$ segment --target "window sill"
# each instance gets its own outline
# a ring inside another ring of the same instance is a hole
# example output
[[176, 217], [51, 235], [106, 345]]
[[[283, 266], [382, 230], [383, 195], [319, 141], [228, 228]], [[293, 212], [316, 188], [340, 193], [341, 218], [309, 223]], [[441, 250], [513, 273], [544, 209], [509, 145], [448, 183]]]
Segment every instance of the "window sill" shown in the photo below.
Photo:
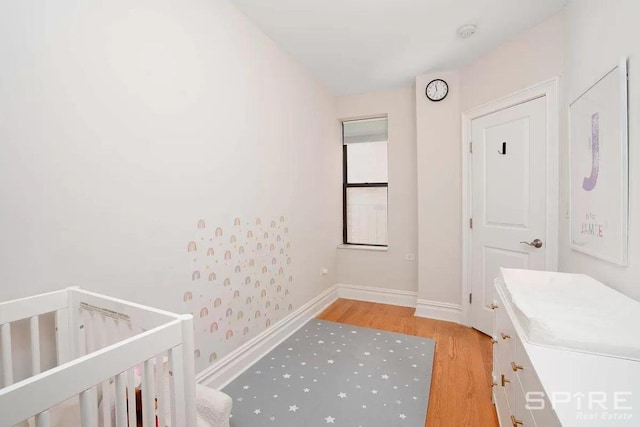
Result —
[[336, 247], [339, 249], [358, 250], [369, 251], [386, 252], [388, 251], [388, 247], [378, 246], [356, 245], [346, 244], [341, 244]]

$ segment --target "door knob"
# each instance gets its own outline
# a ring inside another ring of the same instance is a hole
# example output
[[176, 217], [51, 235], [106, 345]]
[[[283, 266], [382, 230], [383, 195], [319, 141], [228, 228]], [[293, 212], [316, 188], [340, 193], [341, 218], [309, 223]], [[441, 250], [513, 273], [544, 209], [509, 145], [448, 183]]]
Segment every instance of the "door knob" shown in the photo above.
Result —
[[539, 248], [540, 248], [544, 245], [543, 244], [542, 240], [538, 239], [536, 239], [531, 242], [521, 241], [520, 243], [528, 245], [532, 247]]

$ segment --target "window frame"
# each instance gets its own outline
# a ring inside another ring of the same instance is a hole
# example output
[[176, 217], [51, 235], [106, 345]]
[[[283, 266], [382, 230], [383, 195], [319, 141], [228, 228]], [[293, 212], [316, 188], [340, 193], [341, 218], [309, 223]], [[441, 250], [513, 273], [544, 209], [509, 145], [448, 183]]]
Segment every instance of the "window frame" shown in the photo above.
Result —
[[[388, 198], [388, 182], [360, 183], [348, 183], [348, 159], [347, 144], [344, 143], [344, 124], [346, 120], [341, 121], [342, 129], [342, 133], [343, 167], [343, 244], [350, 246], [358, 246], [371, 247], [388, 248], [388, 215], [389, 211]], [[347, 213], [347, 193], [349, 188], [387, 188], [387, 204], [386, 208], [387, 212], [387, 244], [356, 243], [348, 242]], [[361, 119], [362, 120], [372, 119], [377, 117], [371, 117], [373, 118]], [[387, 172], [388, 170], [388, 156], [387, 158]], [[387, 141], [387, 154], [388, 152], [388, 139]], [[356, 120], [348, 120], [351, 121], [358, 121]]]

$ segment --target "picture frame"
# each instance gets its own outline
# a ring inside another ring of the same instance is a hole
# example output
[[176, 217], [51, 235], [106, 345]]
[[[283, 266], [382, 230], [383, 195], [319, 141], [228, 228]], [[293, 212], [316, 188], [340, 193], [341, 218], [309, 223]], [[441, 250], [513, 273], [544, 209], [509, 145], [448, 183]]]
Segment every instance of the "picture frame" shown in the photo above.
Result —
[[628, 166], [628, 84], [627, 59], [623, 57], [617, 65], [576, 98], [569, 106], [570, 210], [570, 248], [619, 266], [627, 266], [628, 260], [629, 175]]

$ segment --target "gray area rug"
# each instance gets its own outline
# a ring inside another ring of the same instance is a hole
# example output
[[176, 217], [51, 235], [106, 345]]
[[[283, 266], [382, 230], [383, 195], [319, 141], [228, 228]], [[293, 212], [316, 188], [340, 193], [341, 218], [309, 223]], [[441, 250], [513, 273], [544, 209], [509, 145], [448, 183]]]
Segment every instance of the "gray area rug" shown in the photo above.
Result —
[[435, 344], [434, 340], [313, 319], [224, 388], [224, 392], [233, 398], [231, 427], [307, 427], [332, 425], [350, 427], [424, 427], [427, 408]]

